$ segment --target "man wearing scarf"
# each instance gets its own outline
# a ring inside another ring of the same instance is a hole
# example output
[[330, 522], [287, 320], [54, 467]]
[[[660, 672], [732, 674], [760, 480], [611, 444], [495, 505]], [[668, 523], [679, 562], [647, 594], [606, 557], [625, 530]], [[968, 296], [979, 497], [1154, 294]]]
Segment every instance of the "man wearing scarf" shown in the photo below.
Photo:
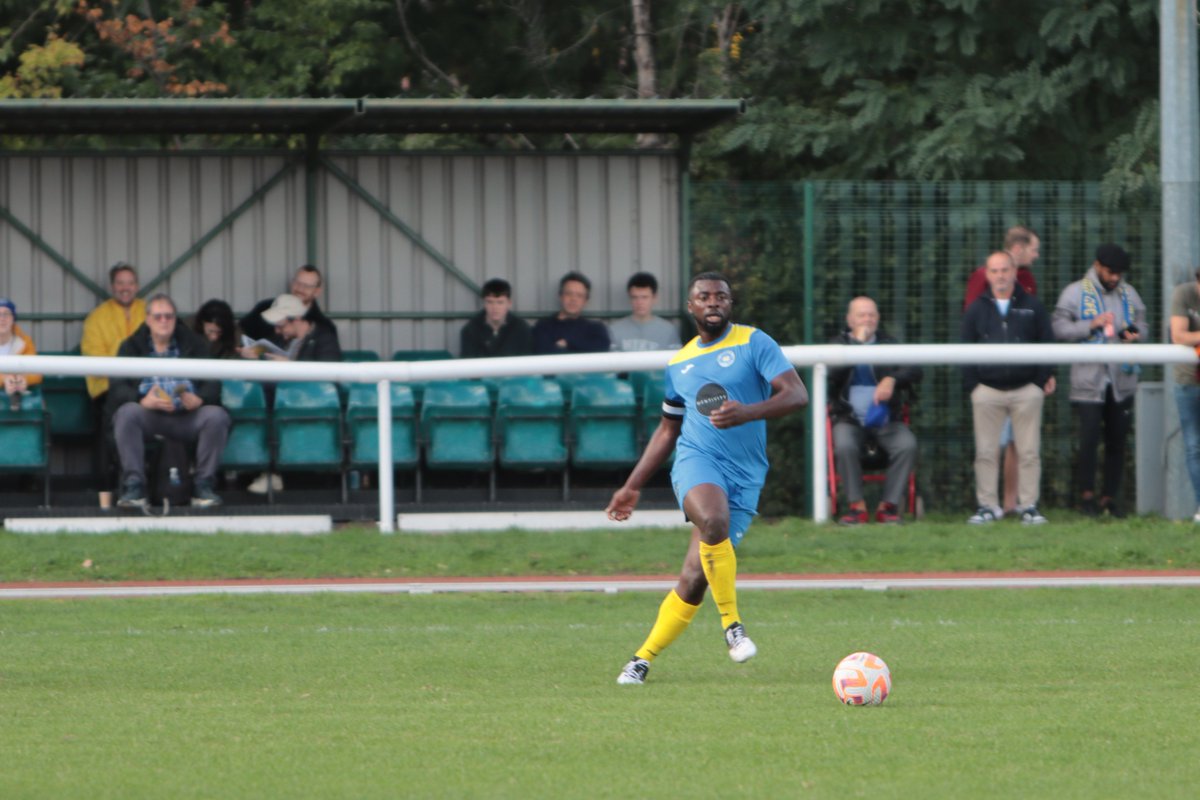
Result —
[[[1080, 444], [1077, 479], [1082, 513], [1093, 516], [1106, 512], [1115, 518], [1124, 516], [1119, 501], [1127, 437], [1131, 424], [1139, 367], [1131, 364], [1077, 364], [1071, 366], [1069, 398], [1080, 422]], [[1090, 344], [1139, 342], [1147, 335], [1146, 308], [1139, 294], [1124, 278], [1130, 266], [1130, 258], [1124, 248], [1107, 242], [1097, 248], [1094, 261], [1082, 279], [1067, 286], [1060, 295], [1052, 316], [1053, 333], [1058, 341]], [[1102, 427], [1104, 440], [1103, 482], [1098, 499], [1095, 490], [1097, 453]]]

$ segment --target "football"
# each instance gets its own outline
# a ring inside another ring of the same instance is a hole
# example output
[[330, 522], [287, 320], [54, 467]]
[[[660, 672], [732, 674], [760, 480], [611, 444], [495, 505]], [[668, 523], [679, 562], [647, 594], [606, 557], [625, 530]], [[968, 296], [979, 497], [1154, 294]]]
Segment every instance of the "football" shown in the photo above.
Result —
[[863, 652], [856, 652], [847, 656], [840, 661], [834, 671], [832, 682], [834, 691], [839, 700], [848, 705], [881, 705], [890, 693], [892, 681], [889, 668], [883, 660], [874, 654]]

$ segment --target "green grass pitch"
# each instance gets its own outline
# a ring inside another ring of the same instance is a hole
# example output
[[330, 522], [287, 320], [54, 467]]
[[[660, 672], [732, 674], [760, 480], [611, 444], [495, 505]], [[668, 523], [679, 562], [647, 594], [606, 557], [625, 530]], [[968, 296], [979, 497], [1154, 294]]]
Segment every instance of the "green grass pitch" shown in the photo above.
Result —
[[[745, 666], [727, 659], [711, 601], [688, 632], [654, 664], [645, 687], [618, 687], [614, 678], [651, 623], [659, 601], [657, 594], [305, 596], [3, 602], [0, 611], [0, 798], [512, 797], [801, 797], [934, 798], [991, 797], [1192, 797], [1200, 780], [1196, 694], [1197, 591], [1147, 588], [992, 591], [748, 592], [741, 596], [743, 613], [761, 654]], [[833, 695], [829, 680], [838, 658], [860, 648], [880, 654], [893, 669], [894, 693], [881, 708], [844, 708]]]

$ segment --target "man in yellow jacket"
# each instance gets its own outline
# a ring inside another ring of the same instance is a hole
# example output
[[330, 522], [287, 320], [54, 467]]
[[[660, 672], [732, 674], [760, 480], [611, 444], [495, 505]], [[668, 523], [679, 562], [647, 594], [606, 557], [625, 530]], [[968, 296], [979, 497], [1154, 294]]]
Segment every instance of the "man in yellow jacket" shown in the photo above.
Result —
[[[122, 342], [145, 321], [145, 301], [137, 297], [139, 287], [138, 276], [133, 266], [121, 261], [110, 269], [110, 298], [91, 311], [84, 321], [81, 349], [83, 356], [115, 357]], [[101, 406], [109, 385], [108, 377], [88, 376], [86, 380], [89, 396]]]
[[[121, 343], [143, 324], [146, 318], [145, 301], [137, 296], [139, 288], [138, 276], [133, 266], [120, 261], [109, 270], [111, 297], [92, 310], [84, 321], [81, 350], [84, 356], [116, 357]], [[110, 380], [103, 376], [88, 376], [86, 380], [88, 392], [92, 400], [100, 433], [98, 447], [94, 454], [96, 475], [101, 489], [109, 489], [115, 480], [110, 418], [105, 410]]]

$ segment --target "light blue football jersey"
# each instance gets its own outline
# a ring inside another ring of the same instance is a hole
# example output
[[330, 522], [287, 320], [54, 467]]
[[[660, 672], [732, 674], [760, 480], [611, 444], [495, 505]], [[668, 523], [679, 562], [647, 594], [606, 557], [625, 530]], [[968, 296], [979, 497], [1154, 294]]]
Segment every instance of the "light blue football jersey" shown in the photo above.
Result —
[[720, 339], [706, 345], [696, 336], [673, 356], [665, 372], [665, 397], [663, 411], [665, 415], [682, 419], [681, 433], [676, 445], [676, 467], [700, 458], [741, 486], [760, 487], [765, 480], [768, 468], [766, 453], [766, 421], [758, 420], [725, 430], [716, 429], [696, 405], [697, 393], [708, 384], [716, 384], [723, 388], [730, 399], [746, 404], [761, 402], [771, 396], [771, 380], [793, 367], [784, 356], [778, 344], [767, 334], [751, 326], [732, 324]]

